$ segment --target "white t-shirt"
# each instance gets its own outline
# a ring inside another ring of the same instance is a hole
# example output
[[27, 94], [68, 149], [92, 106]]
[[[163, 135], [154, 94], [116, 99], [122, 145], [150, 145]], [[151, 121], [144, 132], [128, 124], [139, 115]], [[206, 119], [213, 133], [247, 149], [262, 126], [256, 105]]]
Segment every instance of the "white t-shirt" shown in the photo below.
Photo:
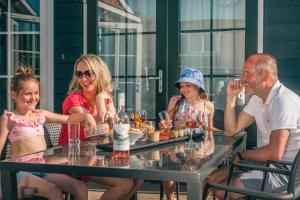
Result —
[[283, 160], [292, 161], [295, 157], [299, 150], [300, 146], [300, 100], [299, 96], [287, 88], [282, 85], [278, 80], [272, 88], [264, 105], [262, 99], [255, 95], [251, 97], [248, 103], [243, 110], [245, 112], [250, 115], [254, 117], [256, 122], [257, 128], [257, 146], [259, 147], [267, 145], [269, 143], [271, 132], [272, 130], [283, 129], [288, 129], [290, 134], [284, 151]]

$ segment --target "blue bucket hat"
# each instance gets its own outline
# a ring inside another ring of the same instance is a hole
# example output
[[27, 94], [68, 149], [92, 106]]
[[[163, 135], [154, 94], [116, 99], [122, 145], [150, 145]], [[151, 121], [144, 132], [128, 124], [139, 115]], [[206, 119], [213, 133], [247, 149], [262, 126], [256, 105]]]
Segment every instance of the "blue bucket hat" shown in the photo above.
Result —
[[206, 91], [204, 85], [203, 75], [201, 71], [197, 69], [189, 67], [187, 68], [183, 68], [180, 73], [180, 77], [175, 84], [176, 87], [179, 88], [180, 88], [180, 83], [183, 82], [188, 82], [197, 85], [197, 86], [205, 91]]

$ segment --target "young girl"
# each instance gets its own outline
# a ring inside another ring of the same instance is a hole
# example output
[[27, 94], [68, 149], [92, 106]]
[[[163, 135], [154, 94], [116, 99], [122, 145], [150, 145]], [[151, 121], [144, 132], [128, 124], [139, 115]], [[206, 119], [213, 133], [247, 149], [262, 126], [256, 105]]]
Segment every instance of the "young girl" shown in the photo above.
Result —
[[[112, 118], [115, 114], [115, 110], [112, 99], [110, 94], [112, 90], [111, 77], [109, 69], [103, 60], [95, 54], [88, 54], [86, 55], [82, 55], [75, 63], [74, 68], [73, 77], [69, 86], [69, 93], [62, 105], [63, 113], [67, 115], [77, 113], [88, 113], [92, 114], [98, 123], [103, 123], [107, 119]], [[108, 186], [108, 188], [101, 197], [101, 200], [112, 199], [125, 199], [125, 197], [130, 191], [133, 185], [133, 181], [129, 179], [126, 179], [110, 177], [85, 176], [81, 177], [86, 181], [91, 180]], [[67, 144], [68, 142], [67, 126], [63, 125], [59, 139], [59, 144]], [[80, 140], [84, 141], [86, 138], [85, 130], [82, 126], [80, 129]], [[108, 131], [108, 124], [107, 129]]]
[[[196, 126], [200, 126], [205, 129], [209, 131], [209, 137], [208, 138], [209, 144], [211, 139], [213, 139], [212, 134], [213, 126], [214, 104], [207, 99], [207, 95], [205, 91], [204, 84], [203, 75], [201, 71], [197, 69], [193, 68], [183, 68], [180, 73], [180, 77], [174, 85], [179, 89], [181, 96], [174, 96], [170, 99], [167, 111], [169, 115], [175, 129], [181, 129], [185, 128], [188, 120], [191, 120], [192, 115], [195, 118]], [[174, 193], [176, 186], [175, 182], [171, 181], [166, 181], [168, 182], [164, 182], [164, 186], [166, 194], [168, 200], [174, 200]], [[163, 121], [163, 126], [165, 126], [164, 123]]]
[[208, 130], [213, 130], [213, 122], [214, 106], [212, 102], [208, 101], [203, 82], [203, 77], [202, 73], [198, 69], [190, 68], [185, 68], [181, 71], [179, 80], [174, 85], [179, 89], [181, 96], [174, 96], [170, 99], [168, 107], [168, 112], [172, 120], [173, 118], [173, 124], [176, 129], [180, 129], [185, 123], [189, 118], [191, 113], [193, 113], [199, 125]]
[[[76, 122], [84, 122], [86, 127], [90, 129], [95, 126], [95, 122], [93, 118], [90, 114], [85, 114], [63, 115], [57, 114], [44, 110], [36, 108], [40, 98], [39, 80], [34, 76], [32, 70], [28, 67], [22, 66], [17, 69], [11, 81], [11, 96], [15, 103], [15, 109], [11, 111], [5, 110], [0, 120], [0, 150], [2, 150], [6, 140], [9, 139], [11, 146], [11, 157], [16, 157], [41, 151], [46, 150], [46, 143], [44, 137], [44, 133], [43, 124], [46, 122], [61, 123]], [[73, 194], [78, 199], [86, 200], [88, 197], [88, 191], [86, 185], [82, 182], [66, 175], [60, 174], [31, 173], [22, 171], [22, 172], [17, 173], [18, 189], [19, 196], [23, 193], [23, 188], [33, 188], [35, 192], [32, 195], [44, 197], [51, 200], [63, 200], [62, 191], [63, 191]]]

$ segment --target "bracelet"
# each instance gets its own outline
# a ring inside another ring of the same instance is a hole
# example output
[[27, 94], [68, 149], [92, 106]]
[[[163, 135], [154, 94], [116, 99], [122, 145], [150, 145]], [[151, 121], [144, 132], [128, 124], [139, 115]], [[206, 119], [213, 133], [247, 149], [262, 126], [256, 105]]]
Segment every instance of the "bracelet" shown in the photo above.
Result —
[[237, 155], [239, 159], [240, 160], [244, 160], [244, 159], [241, 154], [241, 152], [238, 152]]

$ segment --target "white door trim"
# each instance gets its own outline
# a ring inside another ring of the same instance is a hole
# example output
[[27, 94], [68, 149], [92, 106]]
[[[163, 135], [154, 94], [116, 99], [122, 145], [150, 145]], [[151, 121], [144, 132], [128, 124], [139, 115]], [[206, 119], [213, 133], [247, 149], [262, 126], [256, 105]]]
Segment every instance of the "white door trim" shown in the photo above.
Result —
[[40, 107], [49, 110], [54, 111], [54, 56], [53, 48], [54, 44], [53, 29], [54, 31], [53, 25], [54, 21], [53, 19], [54, 5], [53, 7], [54, 1], [52, 0], [41, 0], [40, 3], [40, 84], [41, 94]]

